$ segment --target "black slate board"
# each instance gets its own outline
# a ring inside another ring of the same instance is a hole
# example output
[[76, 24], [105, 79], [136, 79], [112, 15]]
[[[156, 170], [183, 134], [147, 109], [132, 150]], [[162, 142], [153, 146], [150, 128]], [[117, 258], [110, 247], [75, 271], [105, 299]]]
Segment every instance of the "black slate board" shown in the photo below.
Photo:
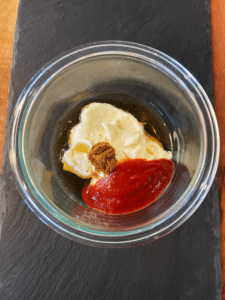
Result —
[[[24, 203], [15, 186], [9, 164], [6, 144], [2, 168], [0, 212], [4, 212], [4, 204], [7, 203], [1, 238], [0, 267], [0, 299], [9, 300], [22, 299], [68, 299], [152, 299], [156, 300], [165, 299], [198, 299], [221, 299], [221, 273], [219, 217], [217, 183], [216, 179], [204, 202], [194, 215], [183, 225], [170, 234], [154, 242], [137, 247], [122, 249], [104, 249], [87, 246], [68, 240], [51, 230], [36, 217]], [[7, 135], [9, 131], [9, 122], [16, 100], [27, 82], [46, 62], [68, 49], [88, 42], [113, 39], [137, 42], [159, 49], [177, 60], [193, 73], [213, 100], [213, 85], [210, 10], [209, 2], [202, 0], [141, 0], [137, 1], [125, 0], [50, 0], [20, 0], [16, 31], [8, 110]]]

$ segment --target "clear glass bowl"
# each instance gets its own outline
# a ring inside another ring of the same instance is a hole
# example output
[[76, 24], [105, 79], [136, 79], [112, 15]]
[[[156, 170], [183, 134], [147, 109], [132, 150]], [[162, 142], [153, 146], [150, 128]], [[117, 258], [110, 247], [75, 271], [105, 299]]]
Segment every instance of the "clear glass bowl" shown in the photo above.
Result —
[[[23, 91], [16, 105], [12, 120], [10, 140], [10, 160], [17, 185], [26, 203], [42, 221], [56, 231], [71, 239], [92, 245], [112, 247], [123, 247], [147, 242], [158, 238], [174, 230], [192, 215], [202, 202], [208, 192], [216, 173], [219, 155], [219, 134], [216, 118], [211, 104], [204, 90], [193, 76], [175, 60], [157, 50], [138, 44], [116, 41], [91, 43], [71, 50], [54, 59], [40, 70], [31, 80]], [[92, 210], [83, 203], [80, 193], [82, 184], [79, 180], [72, 182], [69, 174], [65, 180], [59, 158], [61, 149], [72, 123], [79, 121], [79, 114], [82, 107], [95, 100], [111, 103], [134, 114], [140, 122], [145, 122], [146, 131], [159, 131], [165, 148], [172, 150], [175, 167], [172, 181], [164, 193], [151, 205], [134, 213], [122, 215], [109, 215]]]

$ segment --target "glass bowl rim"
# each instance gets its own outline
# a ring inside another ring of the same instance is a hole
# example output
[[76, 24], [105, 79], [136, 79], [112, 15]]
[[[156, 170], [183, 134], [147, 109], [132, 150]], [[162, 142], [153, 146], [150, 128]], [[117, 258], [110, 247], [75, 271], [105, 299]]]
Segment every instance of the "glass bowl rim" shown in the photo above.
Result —
[[[213, 108], [207, 95], [201, 86], [191, 73], [175, 60], [167, 55], [153, 48], [135, 43], [116, 41], [105, 41], [92, 43], [74, 48], [56, 57], [39, 70], [31, 79], [22, 92], [17, 102], [12, 118], [12, 123], [10, 132], [9, 151], [10, 161], [16, 183], [26, 203], [37, 216], [46, 224], [56, 231], [71, 239], [77, 240], [84, 243], [92, 245], [116, 247], [123, 247], [143, 243], [160, 237], [170, 232], [179, 226], [192, 215], [202, 202], [207, 194], [216, 174], [219, 157], [219, 132], [216, 117]], [[46, 82], [40, 87], [38, 84], [42, 79], [43, 75], [47, 74], [50, 79], [69, 65], [78, 62], [71, 59], [74, 55], [81, 59], [85, 59], [88, 54], [93, 56], [105, 54], [125, 54], [129, 56], [141, 57], [147, 61], [151, 61], [152, 57], [162, 65], [166, 65], [172, 68], [190, 84], [201, 97], [208, 116], [213, 140], [212, 147], [213, 149], [210, 164], [210, 170], [203, 170], [205, 177], [205, 182], [201, 184], [201, 189], [192, 195], [188, 194], [189, 198], [183, 202], [179, 210], [175, 211], [160, 223], [153, 226], [147, 226], [141, 229], [126, 231], [111, 231], [107, 232], [103, 231], [97, 231], [78, 226], [74, 229], [70, 223], [62, 219], [62, 216], [49, 205], [43, 209], [39, 202], [40, 196], [37, 191], [32, 190], [32, 185], [24, 169], [19, 145], [19, 141], [21, 141], [21, 133], [19, 130], [23, 112], [27, 107], [27, 103], [32, 93], [37, 95], [38, 91], [42, 89]], [[54, 73], [53, 71], [63, 61], [69, 61]]]

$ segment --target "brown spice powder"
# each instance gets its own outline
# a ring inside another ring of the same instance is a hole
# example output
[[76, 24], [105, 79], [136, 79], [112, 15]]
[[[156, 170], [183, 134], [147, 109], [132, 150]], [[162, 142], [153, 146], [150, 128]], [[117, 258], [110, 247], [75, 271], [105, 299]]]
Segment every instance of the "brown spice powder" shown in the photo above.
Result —
[[105, 142], [100, 142], [96, 144], [95, 144], [89, 152], [88, 154], [88, 158], [92, 165], [94, 165], [96, 173], [97, 172], [102, 172], [107, 175], [112, 172], [115, 168], [117, 166], [118, 162], [115, 157], [115, 150], [109, 143]]

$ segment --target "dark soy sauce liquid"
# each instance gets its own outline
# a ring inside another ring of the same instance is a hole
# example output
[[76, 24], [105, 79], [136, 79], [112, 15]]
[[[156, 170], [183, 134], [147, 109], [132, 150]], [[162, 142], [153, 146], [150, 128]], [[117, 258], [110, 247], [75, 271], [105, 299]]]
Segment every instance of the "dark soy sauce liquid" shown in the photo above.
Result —
[[68, 196], [72, 200], [86, 206], [82, 199], [82, 191], [85, 185], [89, 183], [91, 179], [83, 179], [70, 172], [63, 170], [63, 164], [61, 160], [63, 152], [68, 149], [68, 143], [70, 131], [79, 121], [80, 114], [83, 107], [93, 102], [108, 103], [114, 105], [114, 106], [132, 114], [139, 122], [144, 123], [144, 128], [147, 133], [159, 140], [162, 144], [165, 150], [169, 151], [173, 151], [172, 138], [171, 139], [172, 134], [171, 127], [167, 125], [170, 123], [169, 118], [165, 121], [165, 116], [162, 118], [153, 106], [143, 101], [127, 95], [121, 94], [102, 94], [95, 98], [87, 99], [79, 102], [73, 106], [71, 106], [67, 113], [59, 120], [52, 138], [51, 146], [52, 168], [59, 185]]

